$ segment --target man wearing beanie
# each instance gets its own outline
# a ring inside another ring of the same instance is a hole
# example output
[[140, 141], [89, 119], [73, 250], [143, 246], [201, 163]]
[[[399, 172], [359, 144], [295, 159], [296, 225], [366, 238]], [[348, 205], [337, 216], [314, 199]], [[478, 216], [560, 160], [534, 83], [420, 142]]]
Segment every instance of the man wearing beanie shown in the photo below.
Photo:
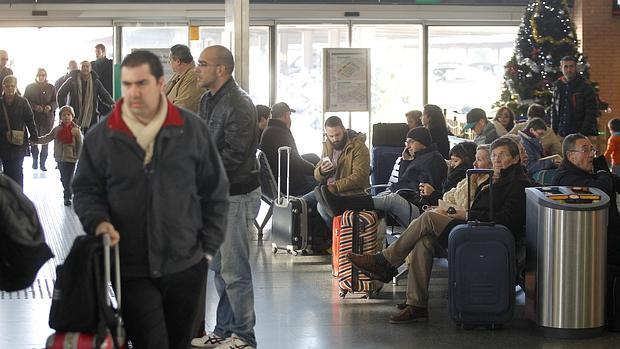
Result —
[[488, 121], [485, 111], [479, 108], [474, 108], [467, 113], [466, 119], [467, 123], [464, 127], [463, 132], [467, 131], [468, 129], [472, 129], [476, 136], [474, 141], [477, 145], [488, 144], [492, 143], [495, 139], [499, 138], [494, 124]]
[[[441, 153], [436, 149], [436, 145], [432, 144], [432, 140], [429, 130], [424, 127], [417, 127], [409, 130], [405, 143], [406, 147], [403, 152], [399, 170], [399, 181], [393, 184], [385, 191], [373, 197], [369, 196], [351, 196], [347, 197], [335, 195], [321, 188], [319, 198], [322, 205], [330, 214], [339, 215], [346, 209], [367, 210], [380, 210], [388, 212], [395, 217], [399, 224], [406, 226], [414, 219], [419, 216], [423, 204], [437, 205], [437, 202], [424, 202], [419, 192], [420, 183], [428, 183], [439, 188], [447, 175], [447, 165]], [[396, 192], [401, 189], [409, 189], [406, 191]]]

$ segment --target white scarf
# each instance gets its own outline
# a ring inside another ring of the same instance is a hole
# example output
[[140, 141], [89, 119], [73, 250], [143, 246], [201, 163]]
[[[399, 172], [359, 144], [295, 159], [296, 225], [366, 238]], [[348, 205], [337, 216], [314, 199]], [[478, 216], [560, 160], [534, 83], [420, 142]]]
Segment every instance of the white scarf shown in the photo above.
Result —
[[154, 147], [157, 135], [166, 119], [167, 113], [167, 98], [162, 92], [160, 100], [159, 107], [153, 119], [146, 124], [144, 124], [135, 117], [131, 112], [128, 103], [123, 103], [121, 111], [122, 119], [136, 138], [136, 140], [139, 145], [145, 152], [144, 165], [151, 163]]

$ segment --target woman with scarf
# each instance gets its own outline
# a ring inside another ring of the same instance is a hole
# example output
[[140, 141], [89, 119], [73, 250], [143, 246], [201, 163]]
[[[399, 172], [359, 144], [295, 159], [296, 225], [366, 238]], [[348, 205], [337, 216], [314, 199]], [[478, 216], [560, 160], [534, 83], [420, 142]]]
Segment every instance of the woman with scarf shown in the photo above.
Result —
[[70, 206], [72, 197], [71, 184], [75, 169], [76, 164], [82, 144], [82, 136], [79, 126], [73, 122], [74, 112], [72, 106], [62, 106], [59, 111], [61, 123], [53, 129], [47, 134], [39, 138], [35, 143], [40, 144], [46, 144], [54, 140], [54, 157], [57, 162], [61, 177], [60, 178], [63, 186], [64, 206]]
[[[45, 69], [39, 67], [34, 83], [28, 85], [25, 90], [24, 96], [30, 104], [33, 110], [35, 122], [39, 135], [45, 134], [49, 133], [53, 126], [54, 118], [54, 113], [58, 105], [56, 99], [56, 91], [53, 85], [47, 82], [47, 73]], [[33, 160], [32, 169], [38, 169], [40, 160], [40, 168], [43, 172], [47, 170], [45, 164], [48, 154], [48, 145], [43, 145], [40, 152], [37, 144], [31, 144], [31, 150]]]

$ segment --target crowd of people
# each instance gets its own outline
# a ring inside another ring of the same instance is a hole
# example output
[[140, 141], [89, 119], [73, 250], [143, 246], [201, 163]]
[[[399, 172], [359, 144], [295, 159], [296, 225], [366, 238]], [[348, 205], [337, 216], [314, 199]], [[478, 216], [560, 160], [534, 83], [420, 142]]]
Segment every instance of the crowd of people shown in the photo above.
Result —
[[[55, 85], [48, 83], [45, 69], [37, 69], [36, 79], [21, 95], [17, 89], [17, 79], [6, 65], [8, 52], [0, 50], [0, 74], [2, 81], [0, 156], [4, 173], [23, 186], [23, 159], [30, 150], [33, 168], [46, 171], [47, 144], [54, 140], [54, 157], [61, 175], [64, 205], [73, 206], [87, 234], [108, 234], [113, 244], [120, 243], [124, 320], [133, 348], [185, 348], [189, 345], [206, 348], [256, 348], [253, 282], [249, 258], [252, 227], [260, 207], [260, 189], [256, 151], [260, 147], [276, 177], [288, 175], [278, 170], [278, 148], [290, 146], [289, 179], [291, 194], [305, 199], [323, 230], [330, 231], [332, 218], [349, 209], [379, 211], [391, 216], [406, 229], [398, 241], [374, 255], [347, 255], [354, 265], [372, 278], [388, 283], [401, 263], [409, 264], [406, 302], [389, 321], [400, 324], [428, 318], [428, 287], [433, 257], [446, 255], [447, 236], [453, 226], [468, 220], [488, 220], [492, 202], [495, 221], [508, 227], [518, 242], [523, 240], [525, 220], [525, 188], [538, 184], [593, 186], [605, 191], [611, 198], [608, 231], [608, 262], [620, 265], [620, 219], [615, 202], [620, 183], [620, 119], [612, 119], [608, 125], [612, 134], [605, 155], [598, 158], [590, 138], [597, 102], [575, 70], [575, 58], [565, 57], [560, 64], [564, 75], [556, 84], [549, 120], [543, 106], [530, 105], [525, 122], [518, 122], [510, 108], [502, 107], [490, 121], [483, 109], [477, 107], [468, 112], [462, 132], [471, 130], [476, 138], [450, 146], [448, 126], [441, 107], [431, 104], [405, 114], [409, 130], [403, 142], [403, 152], [395, 165], [398, 175], [385, 190], [374, 196], [368, 195], [371, 158], [365, 134], [346, 128], [340, 118], [331, 115], [324, 123], [325, 136], [322, 154], [299, 154], [291, 129], [295, 110], [282, 101], [270, 106], [256, 105], [232, 77], [235, 63], [231, 52], [223, 46], [208, 46], [195, 61], [187, 45], [173, 45], [168, 59], [174, 75], [164, 82], [162, 62], [149, 51], [134, 51], [122, 60], [120, 74], [122, 97], [115, 102], [111, 96], [111, 61], [105, 57], [105, 46], [96, 45], [97, 61], [69, 62], [67, 74], [59, 78]], [[212, 269], [219, 299], [215, 327], [209, 331], [205, 328], [206, 269]], [[492, 201], [488, 191], [489, 175], [479, 175], [467, 180], [466, 171], [472, 168], [492, 169], [495, 186]], [[54, 127], [54, 117], [57, 107], [61, 122]]]

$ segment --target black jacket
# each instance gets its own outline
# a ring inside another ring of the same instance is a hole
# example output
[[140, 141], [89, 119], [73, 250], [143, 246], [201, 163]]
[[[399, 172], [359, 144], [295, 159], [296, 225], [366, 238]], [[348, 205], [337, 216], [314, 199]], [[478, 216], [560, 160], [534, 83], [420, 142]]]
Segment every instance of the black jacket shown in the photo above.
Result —
[[[34, 82], [36, 83], [29, 84], [26, 88], [23, 96], [27, 99], [33, 111], [36, 125], [39, 135], [44, 135], [50, 132], [53, 127], [53, 124], [55, 112], [58, 107], [58, 104], [56, 100], [56, 90], [52, 84], [46, 82], [40, 83]], [[36, 111], [35, 108], [36, 104], [42, 107], [48, 106], [52, 107], [50, 111]]]
[[[498, 224], [504, 225], [512, 232], [516, 242], [522, 241], [524, 234], [526, 203], [525, 188], [532, 185], [521, 164], [515, 164], [502, 171], [499, 179], [493, 183], [493, 220]], [[489, 221], [489, 214], [490, 202], [489, 187], [485, 186], [475, 196], [469, 215], [468, 220]]]
[[73, 189], [75, 194], [74, 208], [87, 234], [94, 234], [98, 224], [104, 221], [110, 221], [120, 233], [121, 271], [124, 275], [146, 277], [158, 277], [184, 270], [196, 264], [208, 253], [214, 255], [223, 241], [229, 203], [227, 194], [228, 182], [216, 147], [204, 123], [195, 115], [168, 102], [168, 111], [166, 119], [157, 136], [152, 159], [148, 165], [144, 165], [144, 152], [123, 120], [121, 114], [121, 99], [115, 109], [86, 135], [73, 182]]
[[[287, 146], [291, 147], [291, 152], [290, 156], [291, 160], [290, 171], [290, 189], [304, 187], [306, 182], [305, 176], [313, 177], [314, 171], [314, 165], [302, 158], [299, 154], [296, 143], [290, 130], [283, 121], [276, 119], [270, 119], [261, 137], [259, 148], [264, 152], [267, 157], [270, 167], [277, 179], [280, 174], [282, 178], [286, 178], [286, 157], [283, 155], [282, 164], [282, 171], [278, 175], [278, 147]], [[282, 180], [280, 191], [285, 194], [286, 184]]]
[[[77, 94], [83, 92], [78, 90], [77, 79], [80, 79], [80, 70], [74, 70], [69, 73], [69, 77], [60, 88], [57, 93], [57, 101], [59, 106], [69, 105], [73, 107], [76, 118], [75, 123], [81, 126], [81, 120], [77, 119], [80, 114], [81, 106], [78, 105], [78, 99]], [[96, 72], [90, 72], [93, 80], [93, 115], [89, 127], [91, 127], [99, 121], [98, 103], [100, 101], [106, 105], [110, 106], [115, 103], [111, 96], [100, 81]]]
[[248, 193], [254, 190], [259, 186], [258, 175], [258, 166], [256, 158], [256, 152], [258, 143], [257, 134], [257, 114], [255, 106], [246, 92], [241, 89], [231, 77], [214, 95], [209, 91], [202, 96], [200, 103], [200, 115], [207, 123], [208, 128], [216, 145], [227, 173], [230, 184], [230, 195], [240, 195]]
[[447, 128], [440, 126], [436, 126], [434, 127], [430, 127], [428, 128], [431, 135], [432, 143], [436, 145], [438, 151], [440, 152], [444, 159], [449, 159], [450, 146], [448, 138], [448, 132]]
[[434, 144], [426, 148], [415, 153], [415, 158], [412, 160], [401, 160], [399, 170], [399, 178], [397, 183], [392, 184], [390, 189], [393, 193], [400, 189], [412, 189], [416, 194], [406, 193], [401, 195], [408, 200], [417, 205], [422, 204], [419, 194], [419, 187], [420, 183], [429, 183], [435, 188], [441, 188], [442, 182], [446, 179], [447, 173], [447, 165], [445, 160], [442, 155], [438, 152]]
[[93, 71], [97, 73], [101, 82], [106, 90], [110, 95], [113, 95], [113, 63], [111, 59], [104, 57], [91, 62], [91, 66]]
[[28, 143], [29, 142], [25, 139], [23, 145], [15, 145], [8, 142], [6, 135], [8, 128], [4, 112], [4, 108], [2, 107], [3, 103], [9, 115], [10, 126], [12, 130], [25, 130], [27, 127], [30, 138], [34, 138], [38, 137], [37, 129], [34, 120], [33, 112], [28, 102], [25, 98], [16, 95], [13, 101], [10, 105], [5, 103], [1, 97], [0, 100], [0, 151], [10, 152], [19, 155], [25, 155]]
[[[597, 129], [597, 118], [599, 114], [598, 103], [596, 93], [593, 88], [580, 76], [575, 76], [574, 80], [568, 81], [563, 77], [558, 80], [554, 83], [551, 113], [551, 120], [552, 128], [559, 136], [564, 137], [570, 134], [579, 132], [587, 136], [595, 136], [598, 134]], [[564, 107], [565, 93], [568, 93], [568, 97], [569, 105]]]

